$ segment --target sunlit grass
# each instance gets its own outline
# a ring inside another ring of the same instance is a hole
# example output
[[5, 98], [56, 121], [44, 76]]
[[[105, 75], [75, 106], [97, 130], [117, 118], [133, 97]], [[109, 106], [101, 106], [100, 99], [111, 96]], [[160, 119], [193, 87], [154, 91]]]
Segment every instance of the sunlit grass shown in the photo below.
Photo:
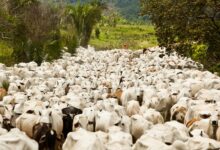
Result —
[[90, 41], [90, 45], [91, 45], [98, 49], [107, 49], [120, 48], [124, 48], [126, 47], [130, 49], [139, 49], [155, 46], [158, 44], [157, 41], [155, 34], [154, 26], [152, 25], [147, 24], [145, 25], [119, 25], [115, 27], [105, 26], [100, 27], [100, 36], [98, 39], [95, 37], [95, 33], [93, 31], [92, 37]]
[[0, 63], [5, 63], [5, 64], [10, 66], [11, 65], [15, 62], [14, 61], [12, 57], [11, 56], [11, 55], [13, 51], [12, 47], [10, 47], [7, 43], [0, 41]]
[[10, 56], [11, 55], [13, 51], [12, 47], [11, 47], [6, 43], [0, 41], [0, 56], [3, 56], [1, 57], [6, 56]]

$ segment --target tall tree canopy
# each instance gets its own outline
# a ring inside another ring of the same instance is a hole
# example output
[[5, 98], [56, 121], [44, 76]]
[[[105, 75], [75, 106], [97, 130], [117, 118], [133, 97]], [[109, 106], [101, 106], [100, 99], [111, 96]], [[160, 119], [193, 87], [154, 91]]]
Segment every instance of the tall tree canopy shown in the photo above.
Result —
[[2, 40], [12, 45], [13, 49], [13, 55], [16, 61], [16, 62], [23, 61], [27, 62], [30, 61], [35, 61], [39, 64], [44, 60], [51, 60], [59, 57], [61, 52], [60, 35], [59, 31], [60, 19], [58, 9], [47, 3], [42, 2], [37, 0], [5, 0], [4, 4], [2, 3], [4, 9], [1, 9], [0, 19], [3, 21], [0, 24], [2, 30], [0, 30], [1, 36], [0, 40]]
[[148, 15], [152, 21], [153, 24], [155, 24], [156, 32], [160, 46], [164, 46], [171, 50], [175, 49], [181, 54], [193, 57], [197, 60], [204, 63], [208, 68], [212, 65], [220, 62], [220, 0], [159, 0], [140, 0], [143, 15]]
[[40, 64], [43, 60], [50, 61], [56, 59], [60, 57], [62, 48], [67, 47], [67, 51], [71, 53], [75, 53], [75, 48], [79, 45], [86, 47], [88, 44], [93, 28], [97, 22], [101, 19], [102, 12], [104, 5], [99, 0], [94, 0], [90, 3], [85, 4], [79, 3], [75, 4], [68, 4], [61, 0], [0, 0], [0, 43], [5, 47], [10, 47], [10, 50], [13, 49], [12, 56], [14, 63], [21, 62], [25, 62], [34, 61]]
[[78, 41], [78, 44], [81, 46], [85, 47], [88, 45], [91, 35], [93, 29], [96, 24], [101, 20], [102, 10], [104, 9], [104, 5], [101, 3], [97, 1], [93, 1], [92, 3], [88, 3], [82, 4], [84, 3], [78, 3], [74, 5], [70, 5], [67, 9], [67, 14], [72, 23], [72, 24], [75, 28]]

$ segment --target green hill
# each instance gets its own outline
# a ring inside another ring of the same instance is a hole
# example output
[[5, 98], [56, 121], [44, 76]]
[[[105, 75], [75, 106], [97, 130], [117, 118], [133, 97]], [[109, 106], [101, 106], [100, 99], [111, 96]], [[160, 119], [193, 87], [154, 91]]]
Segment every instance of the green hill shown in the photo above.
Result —
[[129, 20], [132, 20], [141, 19], [140, 15], [139, 17], [140, 8], [139, 4], [139, 0], [115, 0], [115, 6], [118, 10], [122, 16]]
[[[108, 7], [112, 7], [117, 11], [125, 18], [130, 21], [142, 20], [144, 18], [139, 16], [140, 8], [140, 4], [139, 0], [102, 0], [102, 2], [106, 3]], [[79, 0], [82, 2], [90, 2], [93, 0]], [[77, 0], [71, 0], [72, 3], [79, 1]]]

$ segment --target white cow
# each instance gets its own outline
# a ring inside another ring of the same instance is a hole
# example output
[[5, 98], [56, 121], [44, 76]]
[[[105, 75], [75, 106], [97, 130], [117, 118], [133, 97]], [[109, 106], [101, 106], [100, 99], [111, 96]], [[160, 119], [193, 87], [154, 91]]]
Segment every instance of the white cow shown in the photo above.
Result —
[[116, 114], [106, 111], [100, 111], [102, 112], [98, 112], [95, 118], [96, 123], [95, 130], [97, 131], [101, 130], [102, 131], [107, 132], [107, 129], [112, 126], [113, 126], [119, 122], [120, 120], [120, 119]]
[[138, 102], [139, 101], [133, 100], [129, 101], [127, 104], [126, 111], [128, 116], [131, 117], [133, 115], [141, 113], [140, 112], [140, 106]]
[[160, 124], [164, 123], [164, 120], [160, 112], [159, 112], [154, 109], [150, 108], [151, 109], [146, 109], [143, 114], [143, 117], [147, 120], [153, 123], [154, 124]]
[[153, 124], [145, 119], [143, 116], [139, 115], [133, 115], [131, 118], [131, 134], [133, 137], [133, 142], [134, 142], [143, 135], [145, 131], [151, 128]]
[[103, 144], [95, 134], [95, 133], [90, 132], [83, 129], [80, 129], [75, 132], [70, 132], [67, 137], [67, 138], [64, 143], [62, 149], [65, 150], [89, 150], [87, 149], [94, 150], [101, 150], [105, 149], [105, 146]]
[[107, 149], [110, 150], [116, 150], [114, 149], [121, 150], [131, 150], [132, 148], [131, 149], [132, 143], [132, 136], [130, 134], [120, 131], [116, 131], [118, 132], [110, 132], [108, 138], [109, 140], [106, 146]]
[[18, 129], [12, 129], [11, 131], [7, 133], [0, 136], [0, 149], [9, 150], [14, 150], [12, 149], [21, 150], [38, 150], [38, 146], [37, 142], [31, 139], [23, 132], [22, 132]]

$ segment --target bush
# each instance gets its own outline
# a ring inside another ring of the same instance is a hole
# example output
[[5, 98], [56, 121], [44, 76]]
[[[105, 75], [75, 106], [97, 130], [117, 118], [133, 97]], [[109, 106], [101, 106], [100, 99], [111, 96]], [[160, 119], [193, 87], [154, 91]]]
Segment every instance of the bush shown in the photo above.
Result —
[[51, 36], [48, 41], [45, 42], [43, 49], [43, 56], [44, 56], [43, 60], [50, 61], [52, 61], [54, 59], [58, 59], [60, 57], [61, 53], [62, 46], [61, 43], [61, 36], [60, 31], [54, 31], [56, 32], [52, 32], [51, 35]]
[[9, 0], [7, 4], [7, 9], [5, 9], [3, 14], [8, 14], [8, 18], [0, 15], [0, 19], [4, 20], [3, 24], [7, 24], [7, 29], [3, 32], [6, 32], [7, 38], [0, 40], [5, 41], [9, 43], [13, 49], [12, 57], [13, 57], [16, 63], [21, 62], [25, 62], [34, 61], [40, 64], [44, 60], [50, 61], [59, 57], [61, 53], [61, 38], [59, 30], [60, 26], [60, 17], [58, 9], [54, 6], [48, 3], [46, 3], [36, 0], [25, 0], [27, 1], [19, 0]]
[[95, 34], [97, 39], [99, 39], [100, 35], [100, 29], [97, 27], [95, 30]]
[[72, 26], [73, 28], [74, 26], [75, 32], [77, 37], [78, 45], [85, 47], [87, 47], [89, 43], [93, 29], [97, 23], [101, 20], [102, 10], [103, 12], [104, 7], [105, 6], [100, 3], [93, 2], [89, 4], [76, 3], [78, 4], [68, 6], [67, 9], [66, 13], [69, 19]]
[[71, 53], [71, 54], [75, 53], [76, 48], [78, 45], [78, 41], [76, 35], [73, 28], [72, 30], [71, 27], [67, 27], [62, 29], [61, 30], [61, 35], [62, 43], [62, 47], [67, 47], [67, 52]]
[[208, 46], [204, 44], [195, 44], [192, 46], [193, 52], [192, 57], [194, 60], [204, 64], [206, 63], [206, 59], [207, 55]]
[[0, 41], [0, 56], [10, 56], [12, 54], [13, 50], [13, 48], [7, 43], [3, 41]]
[[[220, 53], [219, 49], [220, 45], [220, 11], [219, 7], [220, 5], [220, 1], [204, 0], [188, 1], [190, 0], [180, 0], [176, 1], [168, 0], [160, 0], [162, 1], [154, 0], [141, 0], [142, 14], [144, 15], [148, 15], [152, 22], [155, 26], [156, 30], [156, 34], [158, 38], [159, 45], [167, 48], [172, 51], [174, 50], [178, 52], [179, 54], [191, 57], [200, 62], [204, 63], [204, 65], [207, 69], [211, 69], [212, 66], [220, 62]], [[198, 42], [200, 44], [194, 44]]]

